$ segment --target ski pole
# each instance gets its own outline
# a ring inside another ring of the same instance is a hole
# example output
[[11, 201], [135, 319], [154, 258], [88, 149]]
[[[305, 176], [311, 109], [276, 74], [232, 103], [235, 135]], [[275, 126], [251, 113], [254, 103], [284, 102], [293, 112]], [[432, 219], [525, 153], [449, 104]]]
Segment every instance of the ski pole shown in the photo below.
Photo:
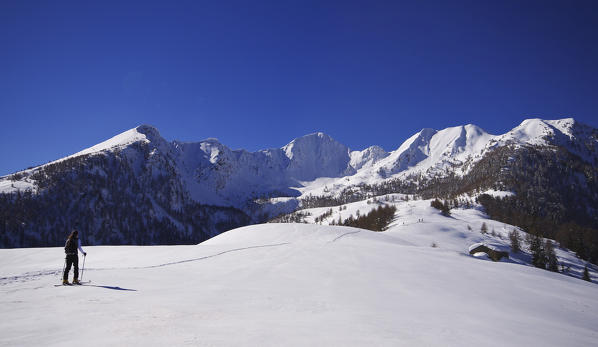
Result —
[[64, 277], [64, 273], [66, 266], [66, 256], [63, 264], [63, 269], [61, 275], [63, 279]]
[[86, 254], [84, 254], [84, 259], [82, 267], [81, 276], [81, 280], [83, 280], [83, 276], [84, 268], [85, 264]]

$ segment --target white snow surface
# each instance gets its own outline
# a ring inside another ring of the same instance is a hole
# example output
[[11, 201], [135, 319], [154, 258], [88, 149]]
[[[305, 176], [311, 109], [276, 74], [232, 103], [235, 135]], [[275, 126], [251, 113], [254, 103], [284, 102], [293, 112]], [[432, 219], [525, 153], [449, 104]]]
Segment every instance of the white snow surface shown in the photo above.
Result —
[[30, 190], [34, 193], [37, 189], [37, 187], [32, 180], [24, 179], [16, 181], [13, 181], [9, 179], [3, 179], [5, 180], [0, 179], [0, 193], [4, 192], [5, 193], [16, 191], [23, 191]]
[[467, 223], [479, 230], [478, 222], [487, 221], [490, 230], [503, 224], [485, 219], [482, 213], [474, 210], [457, 210], [450, 219], [428, 209], [429, 201], [399, 202], [398, 218], [388, 232], [375, 232], [354, 228], [307, 224], [270, 224], [250, 226], [226, 232], [196, 246], [88, 247], [83, 280], [93, 280], [87, 286], [59, 287], [63, 248], [0, 249], [0, 301], [5, 319], [0, 320], [0, 345], [37, 346], [60, 346], [75, 340], [89, 346], [152, 346], [175, 345], [220, 346], [457, 346], [470, 345], [493, 346], [590, 346], [598, 343], [598, 285], [577, 279], [523, 265], [516, 261], [494, 262], [468, 255], [468, 246], [480, 240], [487, 244], [490, 240], [475, 231], [466, 231]]
[[134, 128], [117, 135], [105, 141], [76, 153], [69, 157], [74, 157], [82, 155], [90, 154], [107, 150], [124, 147], [128, 145], [139, 141], [147, 143], [149, 142], [145, 134], [139, 131], [138, 128]]

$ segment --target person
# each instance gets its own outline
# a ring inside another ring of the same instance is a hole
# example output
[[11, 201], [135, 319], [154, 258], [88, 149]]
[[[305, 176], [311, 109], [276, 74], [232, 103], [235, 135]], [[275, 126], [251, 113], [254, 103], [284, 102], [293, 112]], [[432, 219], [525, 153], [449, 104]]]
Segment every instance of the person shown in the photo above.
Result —
[[63, 284], [68, 286], [68, 276], [72, 265], [74, 268], [74, 278], [72, 284], [81, 284], [78, 279], [79, 272], [78, 261], [78, 251], [81, 251], [85, 257], [86, 253], [81, 246], [81, 242], [78, 237], [78, 230], [73, 230], [66, 240], [65, 248], [66, 258], [66, 266], [63, 275]]

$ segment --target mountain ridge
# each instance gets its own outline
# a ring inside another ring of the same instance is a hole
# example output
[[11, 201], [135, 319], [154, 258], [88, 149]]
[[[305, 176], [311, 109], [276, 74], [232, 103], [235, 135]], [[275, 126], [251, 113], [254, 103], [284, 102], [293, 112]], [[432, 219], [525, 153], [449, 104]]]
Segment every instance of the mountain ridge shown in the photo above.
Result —
[[[171, 147], [180, 148], [199, 146], [204, 153], [211, 149], [210, 162], [215, 163], [219, 153], [223, 151], [234, 153], [238, 156], [244, 152], [249, 154], [264, 153], [271, 156], [274, 151], [282, 150], [287, 158], [291, 161], [298, 156], [296, 148], [309, 146], [307, 142], [314, 144], [313, 138], [320, 139], [320, 143], [330, 144], [341, 148], [339, 152], [343, 156], [345, 147], [348, 152], [348, 158], [344, 158], [347, 166], [332, 173], [350, 175], [356, 173], [357, 169], [351, 164], [353, 157], [360, 157], [359, 154], [370, 151], [375, 148], [376, 153], [373, 158], [368, 157], [374, 164], [393, 155], [399, 156], [403, 155], [410, 158], [407, 163], [412, 161], [417, 150], [427, 158], [432, 154], [443, 154], [438, 152], [438, 148], [453, 144], [451, 155], [455, 155], [462, 151], [458, 150], [470, 142], [486, 137], [485, 142], [495, 143], [499, 145], [514, 144], [549, 144], [544, 137], [553, 135], [562, 143], [564, 138], [571, 140], [576, 136], [574, 128], [579, 127], [587, 129], [591, 127], [576, 121], [572, 118], [567, 118], [552, 120], [546, 120], [538, 118], [530, 118], [504, 134], [492, 135], [473, 124], [461, 125], [438, 130], [430, 128], [424, 128], [407, 139], [394, 150], [388, 152], [376, 144], [362, 150], [352, 150], [323, 132], [316, 132], [293, 139], [287, 144], [279, 148], [271, 148], [250, 152], [243, 149], [231, 149], [214, 138], [197, 141], [168, 141], [162, 138], [157, 128], [150, 125], [144, 124], [128, 130], [100, 143], [63, 158], [25, 170], [15, 172], [21, 173], [66, 159], [89, 154], [98, 154], [103, 151], [120, 149], [136, 142], [159, 143], [156, 147], [161, 148], [166, 144]], [[436, 148], [430, 148], [435, 137], [441, 137], [436, 142]], [[299, 178], [307, 178], [314, 179], [313, 175], [305, 175], [299, 174]], [[357, 160], [353, 160], [358, 169], [364, 166]], [[460, 132], [461, 137], [453, 136], [456, 131]], [[419, 146], [415, 146], [414, 141], [420, 141]], [[306, 148], [307, 151], [322, 148]], [[456, 137], [451, 141], [446, 137]], [[492, 146], [487, 144], [485, 150]], [[0, 176], [0, 179], [11, 175]], [[401, 169], [393, 171], [404, 171]]]
[[[357, 152], [319, 131], [293, 140], [284, 146], [251, 152], [241, 149], [231, 149], [214, 138], [193, 142], [166, 141], [153, 126], [141, 125], [67, 157], [33, 168], [0, 178], [0, 196], [6, 203], [3, 212], [5, 233], [16, 233], [22, 220], [36, 219], [26, 228], [32, 240], [44, 233], [55, 235], [52, 226], [70, 227], [81, 223], [82, 215], [95, 215], [90, 230], [103, 230], [96, 242], [127, 242], [128, 232], [136, 234], [126, 216], [134, 214], [135, 226], [159, 225], [169, 231], [163, 232], [156, 229], [149, 242], [174, 242], [181, 237], [186, 241], [213, 236], [231, 227], [265, 221], [277, 215], [291, 212], [306, 205], [306, 199], [320, 199], [319, 206], [389, 193], [402, 193], [446, 196], [483, 191], [490, 189], [516, 192], [517, 180], [524, 180], [535, 171], [526, 170], [526, 165], [545, 175], [551, 175], [545, 168], [560, 171], [554, 162], [570, 168], [562, 174], [572, 176], [560, 184], [555, 176], [550, 183], [560, 191], [547, 193], [552, 187], [542, 186], [542, 178], [525, 187], [541, 193], [530, 194], [520, 190], [521, 195], [537, 196], [548, 205], [540, 211], [554, 211], [549, 202], [559, 200], [563, 206], [558, 216], [579, 215], [582, 205], [575, 214], [565, 213], [574, 191], [584, 195], [583, 202], [591, 205], [598, 201], [594, 170], [598, 163], [598, 131], [573, 119], [545, 120], [527, 119], [505, 134], [493, 135], [472, 124], [451, 127], [440, 130], [425, 128], [403, 141], [397, 149], [388, 152], [379, 146], [372, 146]], [[15, 200], [24, 199], [32, 206], [41, 202], [55, 215], [36, 216], [34, 211], [19, 211]], [[28, 237], [12, 235], [3, 243], [6, 247]], [[596, 217], [590, 208], [584, 218], [592, 226]], [[106, 223], [106, 216], [122, 216], [124, 221]], [[54, 210], [57, 198], [65, 206], [66, 210]], [[575, 182], [575, 189], [567, 188], [564, 182]], [[185, 211], [199, 211], [194, 216], [184, 215]], [[513, 167], [518, 169], [510, 176], [505, 176]], [[171, 232], [178, 235], [170, 239], [165, 235]], [[544, 154], [538, 155], [525, 153], [533, 150]], [[141, 244], [148, 241], [136, 235]], [[555, 157], [558, 151], [569, 154]], [[515, 164], [508, 158], [519, 158]], [[526, 164], [525, 158], [536, 160]], [[527, 172], [525, 177], [516, 172]]]

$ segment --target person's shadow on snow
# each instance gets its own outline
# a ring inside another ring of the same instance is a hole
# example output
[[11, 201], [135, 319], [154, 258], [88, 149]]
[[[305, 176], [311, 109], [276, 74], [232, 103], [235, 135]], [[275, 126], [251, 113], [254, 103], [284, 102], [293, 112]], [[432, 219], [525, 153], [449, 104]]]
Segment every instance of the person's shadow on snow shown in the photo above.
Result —
[[84, 286], [89, 286], [103, 288], [114, 290], [127, 291], [137, 291], [136, 289], [132, 289], [122, 288], [117, 286], [113, 286], [95, 285], [87, 284]]

